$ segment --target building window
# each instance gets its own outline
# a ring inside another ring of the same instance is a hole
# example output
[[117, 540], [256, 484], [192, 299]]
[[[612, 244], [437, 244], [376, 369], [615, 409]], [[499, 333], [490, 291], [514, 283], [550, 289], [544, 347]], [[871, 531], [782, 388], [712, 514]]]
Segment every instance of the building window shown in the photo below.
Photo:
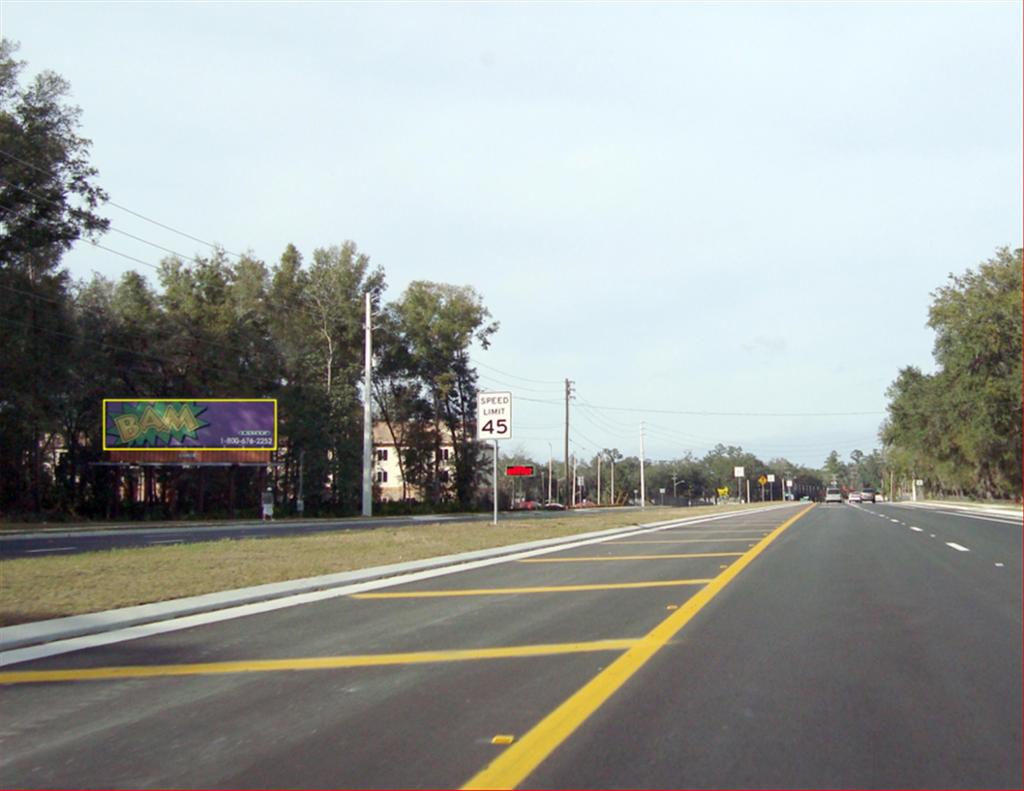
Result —
[[376, 483], [388, 483], [388, 475], [387, 471], [383, 470], [378, 470], [376, 473]]
[[442, 483], [448, 483], [450, 479], [449, 472], [446, 470], [441, 470], [439, 474], [439, 478]]
[[449, 461], [450, 449], [448, 448], [443, 448], [438, 451], [438, 459], [442, 461]]
[[376, 458], [378, 462], [388, 461], [388, 449], [377, 449], [376, 452]]

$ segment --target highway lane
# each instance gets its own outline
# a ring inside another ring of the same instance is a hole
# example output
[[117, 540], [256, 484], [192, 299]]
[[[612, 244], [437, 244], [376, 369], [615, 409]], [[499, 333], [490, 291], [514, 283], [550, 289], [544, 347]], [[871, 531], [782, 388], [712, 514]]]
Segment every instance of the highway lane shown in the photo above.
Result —
[[[1003, 567], [880, 515], [897, 507], [818, 506], [778, 532], [801, 508], [787, 507], [552, 552], [512, 562], [5, 668], [0, 689], [0, 785], [7, 787], [457, 787], [468, 781], [522, 787], [1020, 787], [1021, 536], [1006, 530]], [[18, 671], [62, 670], [65, 676], [12, 683]], [[956, 516], [930, 526], [966, 540]]]
[[[364, 518], [358, 517], [330, 520], [282, 520], [267, 522], [246, 520], [232, 522], [191, 525], [186, 523], [145, 526], [129, 525], [105, 528], [90, 528], [70, 530], [53, 529], [20, 533], [0, 533], [0, 557], [7, 559], [19, 557], [33, 557], [58, 554], [73, 554], [114, 549], [249, 538], [266, 538], [413, 525], [425, 522], [490, 522], [492, 513], [482, 514], [452, 514]], [[580, 509], [565, 511], [531, 511], [503, 512], [500, 516], [501, 521], [523, 518], [551, 518], [569, 515], [585, 519], [588, 514], [606, 513], [608, 509]], [[641, 510], [637, 507], [627, 506], [617, 510]]]

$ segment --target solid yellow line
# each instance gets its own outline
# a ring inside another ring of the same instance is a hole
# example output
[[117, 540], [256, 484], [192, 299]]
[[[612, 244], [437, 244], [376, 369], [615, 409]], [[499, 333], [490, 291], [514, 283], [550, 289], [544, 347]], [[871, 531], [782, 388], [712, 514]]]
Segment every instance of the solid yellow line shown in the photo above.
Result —
[[352, 594], [351, 599], [395, 599], [418, 598], [434, 598], [464, 596], [504, 595], [517, 594], [550, 593], [666, 587], [690, 585], [702, 585], [712, 582], [712, 579], [692, 579], [628, 583], [570, 585], [566, 586], [545, 586], [508, 588], [398, 592]]
[[169, 665], [108, 667], [57, 670], [0, 672], [0, 685], [111, 679], [263, 672], [334, 669], [510, 658], [517, 658], [603, 651], [624, 651], [636, 644], [638, 639], [612, 639], [598, 641], [457, 650], [329, 657], [300, 658]]
[[623, 556], [602, 556], [558, 558], [537, 558], [520, 560], [519, 563], [561, 563], [603, 561], [655, 560], [664, 559], [726, 557], [739, 557], [745, 553], [739, 552], [714, 552], [710, 553], [670, 554]]
[[632, 545], [655, 544], [676, 544], [699, 543], [734, 542], [748, 542], [750, 538], [701, 538], [697, 539], [654, 540], [619, 540], [604, 542], [610, 545]]
[[679, 632], [697, 613], [732, 581], [778, 536], [813, 507], [811, 506], [798, 513], [779, 526], [707, 586], [694, 595], [631, 648], [560, 705], [485, 768], [466, 783], [463, 789], [513, 789], [520, 783], [606, 701], [661, 648]]

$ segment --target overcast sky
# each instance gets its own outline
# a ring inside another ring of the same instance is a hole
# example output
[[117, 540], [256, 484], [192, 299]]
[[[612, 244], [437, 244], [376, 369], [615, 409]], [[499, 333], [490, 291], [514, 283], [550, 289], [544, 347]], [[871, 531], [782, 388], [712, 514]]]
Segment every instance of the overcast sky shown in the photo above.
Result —
[[[514, 392], [513, 438], [501, 448], [561, 458], [564, 378], [575, 381], [572, 447], [586, 458], [605, 446], [638, 455], [642, 420], [648, 459], [703, 453], [718, 442], [819, 467], [828, 453], [877, 448], [887, 388], [905, 364], [931, 370], [933, 334], [925, 325], [931, 290], [1005, 246], [1022, 245], [1022, 4], [1018, 2], [915, 3], [128, 3], [1, 0], [2, 36], [20, 42], [28, 76], [49, 68], [70, 80], [102, 188], [120, 205], [189, 234], [274, 263], [290, 241], [309, 259], [313, 249], [352, 240], [386, 272], [391, 300], [416, 278], [474, 286], [501, 326], [491, 349], [476, 352], [482, 388]], [[106, 208], [114, 227], [191, 256], [210, 249], [111, 206]], [[154, 270], [82, 243], [64, 259], [74, 277]], [[156, 265], [162, 253], [121, 235], [109, 233], [103, 244]]]

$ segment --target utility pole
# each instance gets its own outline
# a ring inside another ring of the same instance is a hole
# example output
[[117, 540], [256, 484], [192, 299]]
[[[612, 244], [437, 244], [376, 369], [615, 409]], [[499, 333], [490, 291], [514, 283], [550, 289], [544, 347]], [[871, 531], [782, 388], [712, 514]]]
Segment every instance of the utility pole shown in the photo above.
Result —
[[371, 405], [372, 399], [371, 384], [372, 351], [371, 296], [368, 291], [365, 295], [365, 349], [363, 445], [362, 516], [372, 516], [372, 412]]
[[616, 504], [615, 495], [615, 461], [614, 456], [610, 456], [611, 468], [610, 495], [610, 505], [614, 506]]
[[569, 436], [570, 407], [569, 406], [572, 393], [572, 388], [573, 382], [567, 378], [565, 380], [565, 423], [564, 446], [565, 472], [566, 489], [565, 492], [567, 499], [570, 493], [570, 485], [574, 485], [574, 481], [570, 482]]
[[641, 420], [640, 429], [640, 487], [641, 507], [646, 508], [646, 497], [645, 483], [644, 460], [645, 453], [644, 448], [644, 422]]
[[597, 481], [596, 504], [600, 507], [601, 493], [601, 462], [602, 460], [600, 452], [597, 455]]

